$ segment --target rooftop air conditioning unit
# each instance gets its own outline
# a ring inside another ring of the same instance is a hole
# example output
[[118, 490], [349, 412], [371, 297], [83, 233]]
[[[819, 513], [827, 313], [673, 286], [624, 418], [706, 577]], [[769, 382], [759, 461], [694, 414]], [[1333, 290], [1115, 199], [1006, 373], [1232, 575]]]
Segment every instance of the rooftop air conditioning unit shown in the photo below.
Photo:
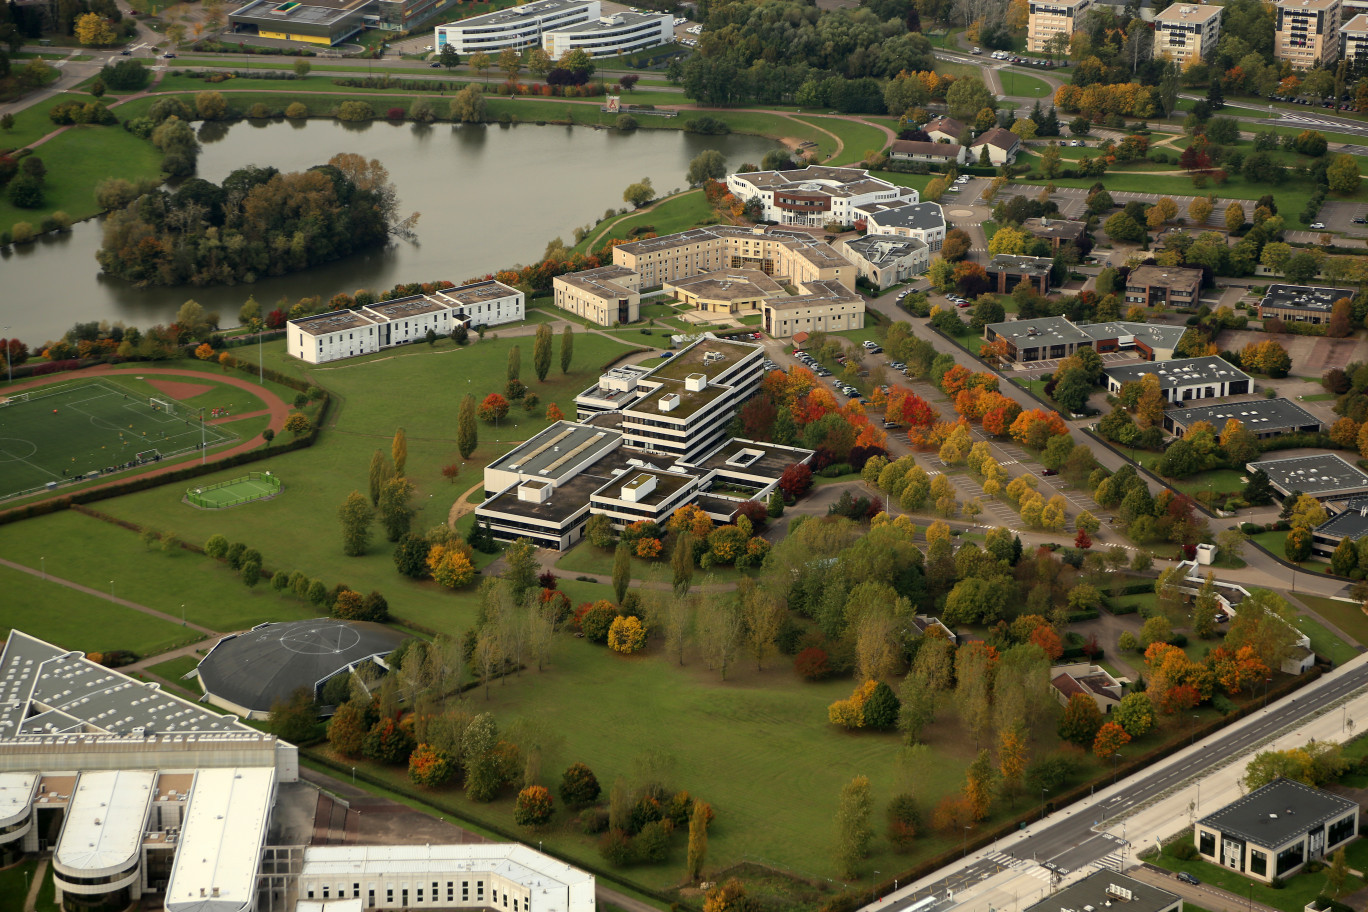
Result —
[[661, 397], [658, 404], [660, 412], [669, 412], [674, 410], [680, 403], [680, 396], [676, 393], [670, 393]]
[[706, 384], [707, 378], [705, 374], [701, 373], [695, 373], [687, 376], [685, 382], [685, 387], [688, 392], [699, 392], [703, 390]]

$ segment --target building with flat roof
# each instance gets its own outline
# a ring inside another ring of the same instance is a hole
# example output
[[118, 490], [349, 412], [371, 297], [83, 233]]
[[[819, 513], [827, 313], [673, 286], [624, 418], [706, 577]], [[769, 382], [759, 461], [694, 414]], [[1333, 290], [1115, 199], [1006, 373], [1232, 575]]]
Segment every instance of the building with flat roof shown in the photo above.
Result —
[[761, 312], [764, 303], [771, 298], [782, 298], [788, 294], [781, 285], [757, 269], [736, 269], [706, 273], [665, 283], [663, 289], [681, 303], [705, 313], [728, 315], [742, 315]]
[[872, 234], [847, 240], [841, 243], [841, 251], [856, 267], [858, 275], [879, 290], [911, 279], [926, 272], [930, 261], [930, 250], [926, 243], [916, 238], [902, 238], [894, 236]]
[[1056, 252], [1067, 243], [1079, 246], [1086, 235], [1086, 224], [1082, 222], [1056, 218], [1043, 217], [1026, 219], [1021, 226], [1034, 237], [1049, 241]]
[[461, 845], [311, 846], [304, 848], [298, 893], [303, 902], [344, 899], [360, 901], [362, 908], [392, 909], [474, 907], [506, 909], [510, 912], [595, 912], [595, 877], [520, 844], [465, 844]]
[[[1361, 68], [1368, 64], [1368, 15], [1358, 11], [1349, 20], [1342, 25], [1340, 31], [1341, 53], [1344, 59], [1348, 61], [1351, 68]], [[1346, 7], [1341, 15], [1348, 16], [1351, 11]]]
[[553, 280], [554, 303], [557, 307], [604, 326], [632, 323], [639, 319], [641, 278], [635, 272], [622, 266], [609, 265], [588, 270], [556, 276]]
[[1025, 912], [1075, 912], [1079, 910], [1123, 909], [1127, 912], [1183, 912], [1183, 900], [1177, 895], [1163, 889], [1110, 870], [1100, 870], [1075, 883], [1063, 888], [1025, 909]]
[[1304, 322], [1319, 324], [1328, 322], [1334, 304], [1341, 299], [1353, 299], [1357, 291], [1351, 288], [1310, 286], [1283, 284], [1271, 284], [1259, 304], [1259, 319], [1279, 319], [1285, 322]]
[[1027, 50], [1036, 53], [1045, 53], [1056, 48], [1051, 42], [1058, 36], [1063, 36], [1065, 51], [1068, 47], [1068, 41], [1077, 25], [1092, 4], [1092, 0], [1031, 0], [1029, 7]]
[[1182, 66], [1193, 60], [1201, 60], [1215, 47], [1219, 39], [1223, 7], [1205, 4], [1175, 3], [1155, 16], [1154, 54], [1169, 57]]
[[1339, 58], [1339, 38], [1341, 18], [1341, 0], [1281, 0], [1276, 5], [1276, 32], [1274, 46], [1274, 57], [1300, 70], [1309, 70], [1334, 63]]
[[429, 330], [439, 336], [448, 335], [459, 324], [473, 327], [497, 325], [523, 319], [525, 315], [525, 294], [493, 279], [425, 294], [407, 296], [347, 310], [341, 310], [289, 320], [286, 325], [287, 354], [315, 364], [368, 354], [399, 345], [425, 340]]
[[1023, 282], [1043, 295], [1048, 293], [1052, 281], [1053, 269], [1053, 259], [1049, 257], [1037, 257], [1001, 254], [992, 257], [986, 269], [987, 276], [995, 291], [1000, 294], [1010, 293]]
[[871, 203], [918, 202], [918, 191], [871, 176], [866, 169], [812, 165], [805, 168], [786, 171], [764, 171], [729, 174], [726, 179], [728, 190], [741, 202], [758, 200], [762, 208], [762, 219], [783, 225], [820, 228], [832, 223], [851, 226], [861, 217], [857, 210]]
[[1192, 425], [1200, 421], [1210, 422], [1219, 434], [1230, 419], [1239, 420], [1251, 434], [1262, 440], [1294, 433], [1319, 433], [1323, 426], [1321, 421], [1300, 406], [1285, 398], [1275, 398], [1166, 410], [1164, 414], [1164, 429], [1178, 437], [1184, 436]]
[[1172, 360], [1181, 341], [1188, 329], [1184, 326], [1122, 321], [1110, 321], [1102, 323], [1081, 324], [1080, 328], [1095, 340], [1095, 348], [1099, 353], [1104, 354], [1116, 351], [1133, 350], [1146, 361], [1165, 361]]
[[[1328, 559], [1343, 540], [1347, 539], [1354, 543], [1368, 536], [1368, 496], [1352, 497], [1344, 502], [1340, 510], [1314, 529], [1312, 533], [1312, 554]], [[0, 811], [0, 820], [4, 816]]]
[[543, 50], [555, 61], [573, 50], [583, 50], [592, 58], [619, 56], [671, 43], [674, 39], [673, 15], [666, 13], [625, 11], [574, 24], [560, 26], [545, 32], [542, 38]]
[[1169, 360], [1186, 330], [1186, 327], [1117, 321], [1095, 324], [1076, 324], [1062, 316], [1000, 322], [984, 326], [984, 340], [990, 342], [1001, 340], [1007, 343], [1006, 362], [1025, 367], [1037, 362], [1068, 357], [1083, 348], [1091, 348], [1102, 355], [1131, 349], [1147, 361]]
[[1173, 307], [1187, 307], [1195, 305], [1200, 297], [1203, 271], [1199, 268], [1148, 266], [1137, 267], [1128, 275], [1125, 293], [1125, 303], [1147, 306], [1158, 304]]
[[329, 46], [340, 44], [366, 27], [365, 19], [376, 6], [375, 0], [253, 0], [228, 14], [229, 29], [234, 34], [249, 35]]
[[916, 239], [926, 244], [930, 252], [935, 253], [942, 248], [946, 232], [946, 223], [942, 207], [935, 202], [912, 203], [874, 204], [862, 208], [868, 234]]
[[1194, 840], [1202, 859], [1264, 882], [1289, 878], [1310, 862], [1322, 860], [1358, 837], [1359, 805], [1354, 801], [1290, 779], [1278, 778], [1194, 823]]
[[1215, 356], [1179, 359], [1152, 365], [1127, 365], [1105, 368], [1108, 390], [1117, 394], [1125, 383], [1139, 380], [1147, 374], [1155, 375], [1159, 381], [1161, 390], [1167, 402], [1180, 403], [1196, 399], [1205, 399], [1247, 394], [1253, 391], [1253, 379], [1225, 360]]
[[[641, 287], [659, 286], [685, 290], [675, 296], [709, 312], [742, 315], [752, 312], [760, 314], [765, 333], [785, 339], [800, 331], [838, 331], [862, 328], [865, 311], [864, 300], [854, 292], [857, 267], [828, 244], [804, 232], [762, 227], [713, 226], [619, 245], [613, 249], [614, 264], [640, 275]], [[766, 284], [756, 281], [748, 288], [732, 282], [725, 291], [716, 283], [707, 286], [711, 296], [689, 295], [687, 280], [705, 276], [726, 283], [725, 275], [751, 276], [754, 272], [795, 287], [797, 295], [761, 296], [755, 292]]]
[[1022, 146], [1020, 137], [1008, 130], [995, 126], [978, 135], [969, 146], [967, 159], [970, 164], [979, 163], [984, 149], [988, 151], [989, 161], [996, 166], [1013, 163]]
[[450, 44], [458, 54], [465, 55], [484, 52], [495, 58], [505, 48], [520, 50], [542, 46], [544, 33], [559, 28], [577, 25], [599, 19], [601, 7], [599, 0], [534, 0], [529, 3], [451, 22], [435, 27], [433, 47], [439, 52]]
[[1340, 500], [1368, 493], [1368, 475], [1332, 452], [1312, 455], [1265, 460], [1247, 463], [1247, 471], [1262, 471], [1268, 476], [1271, 486], [1279, 499], [1287, 498], [1294, 491], [1321, 501]]

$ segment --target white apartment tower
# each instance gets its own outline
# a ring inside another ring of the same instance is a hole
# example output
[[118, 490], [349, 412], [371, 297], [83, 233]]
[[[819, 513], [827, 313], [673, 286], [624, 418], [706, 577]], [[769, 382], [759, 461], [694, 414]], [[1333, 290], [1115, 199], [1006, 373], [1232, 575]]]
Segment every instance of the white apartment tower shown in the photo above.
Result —
[[1200, 61], [1216, 44], [1219, 38], [1223, 8], [1215, 5], [1180, 3], [1170, 6], [1155, 17], [1154, 54], [1169, 57], [1183, 67], [1191, 61]]

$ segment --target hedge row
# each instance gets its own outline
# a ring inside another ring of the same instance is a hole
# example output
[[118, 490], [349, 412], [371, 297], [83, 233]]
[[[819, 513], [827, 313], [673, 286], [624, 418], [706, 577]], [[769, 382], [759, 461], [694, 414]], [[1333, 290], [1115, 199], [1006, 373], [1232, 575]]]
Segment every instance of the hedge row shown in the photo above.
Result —
[[648, 353], [652, 349], [642, 348], [632, 348], [612, 358], [600, 367], [600, 371], [607, 371], [625, 359], [640, 354]]

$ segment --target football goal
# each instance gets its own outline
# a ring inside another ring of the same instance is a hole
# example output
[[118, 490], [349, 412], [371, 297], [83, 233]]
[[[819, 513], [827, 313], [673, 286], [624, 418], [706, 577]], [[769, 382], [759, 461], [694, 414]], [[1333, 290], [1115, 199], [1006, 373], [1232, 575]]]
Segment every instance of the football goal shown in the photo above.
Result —
[[169, 415], [173, 416], [177, 415], [175, 404], [167, 400], [151, 397], [149, 397], [149, 403], [153, 410], [162, 411]]
[[158, 449], [151, 449], [140, 452], [135, 455], [135, 462], [139, 465], [160, 460], [161, 455]]
[[29, 400], [29, 393], [17, 393], [6, 397], [0, 397], [0, 407], [6, 407], [21, 402], [25, 402]]

